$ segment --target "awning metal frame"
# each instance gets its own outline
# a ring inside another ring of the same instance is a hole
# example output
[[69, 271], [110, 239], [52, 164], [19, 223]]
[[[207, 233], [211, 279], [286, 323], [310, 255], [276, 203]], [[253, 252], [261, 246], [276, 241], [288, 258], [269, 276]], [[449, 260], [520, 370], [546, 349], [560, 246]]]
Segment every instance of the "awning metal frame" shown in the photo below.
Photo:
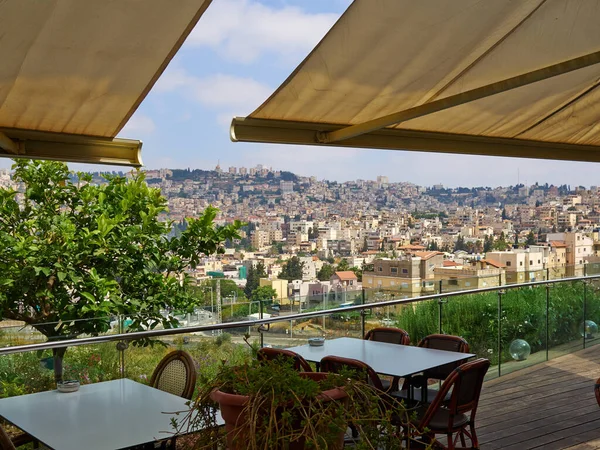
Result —
[[117, 138], [88, 136], [6, 128], [0, 128], [0, 157], [57, 160], [84, 163], [129, 166], [142, 167], [141, 151], [142, 141]]
[[314, 138], [318, 132], [326, 132], [338, 130], [344, 126], [333, 124], [299, 122], [237, 117], [233, 119], [230, 130], [230, 139], [235, 142], [267, 143], [362, 148], [475, 155], [574, 161], [600, 162], [600, 146], [570, 144], [510, 138], [492, 138], [492, 137], [401, 129], [385, 128], [373, 131], [339, 141], [328, 143], [320, 143]]

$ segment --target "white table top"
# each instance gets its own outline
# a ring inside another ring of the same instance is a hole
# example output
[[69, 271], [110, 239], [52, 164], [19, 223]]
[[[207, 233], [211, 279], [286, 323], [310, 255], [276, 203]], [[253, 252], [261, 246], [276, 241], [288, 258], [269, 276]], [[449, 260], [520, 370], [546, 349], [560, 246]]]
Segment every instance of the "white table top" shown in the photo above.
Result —
[[351, 338], [340, 338], [331, 340], [326, 340], [323, 346], [309, 346], [308, 344], [286, 349], [297, 353], [308, 361], [319, 362], [324, 356], [336, 356], [359, 360], [371, 366], [378, 374], [403, 377], [422, 372], [422, 371], [475, 356], [475, 354], [454, 352], [380, 342]]
[[46, 445], [57, 450], [92, 450], [119, 449], [168, 438], [173, 435], [164, 432], [174, 432], [170, 420], [173, 414], [164, 414], [190, 410], [185, 399], [127, 379], [122, 379], [80, 386], [79, 391], [71, 393], [60, 393], [56, 390], [15, 397], [0, 399], [0, 416], [27, 432]]

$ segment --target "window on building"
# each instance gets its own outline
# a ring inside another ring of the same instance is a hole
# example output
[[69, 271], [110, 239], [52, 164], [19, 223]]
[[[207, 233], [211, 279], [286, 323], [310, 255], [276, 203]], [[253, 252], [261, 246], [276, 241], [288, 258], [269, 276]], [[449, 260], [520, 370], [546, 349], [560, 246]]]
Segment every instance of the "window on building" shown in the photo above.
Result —
[[458, 286], [458, 280], [456, 279], [449, 279], [448, 281], [448, 285], [454, 286]]
[[382, 272], [383, 271], [383, 267], [382, 266], [378, 266], [378, 271]]
[[394, 286], [395, 284], [394, 280], [393, 282], [392, 280], [390, 283], [391, 286]]
[[408, 269], [402, 269], [402, 273], [404, 274], [408, 274]]
[[465, 285], [466, 287], [470, 287], [471, 285], [471, 283], [467, 281], [466, 283], [465, 281]]
[[368, 284], [372, 284], [373, 281], [372, 278], [367, 278], [367, 282]]
[[533, 265], [533, 260], [530, 260], [530, 265]]
[[523, 262], [521, 260], [519, 263], [520, 266], [523, 266]]
[[511, 261], [507, 261], [506, 264], [507, 267], [510, 267], [511, 265]]
[[538, 259], [537, 262], [539, 265], [541, 262], [541, 260]]
[[401, 286], [403, 288], [408, 288], [408, 283], [402, 283]]
[[391, 267], [391, 269], [390, 269], [392, 274], [397, 274], [398, 272], [398, 268], [396, 267]]

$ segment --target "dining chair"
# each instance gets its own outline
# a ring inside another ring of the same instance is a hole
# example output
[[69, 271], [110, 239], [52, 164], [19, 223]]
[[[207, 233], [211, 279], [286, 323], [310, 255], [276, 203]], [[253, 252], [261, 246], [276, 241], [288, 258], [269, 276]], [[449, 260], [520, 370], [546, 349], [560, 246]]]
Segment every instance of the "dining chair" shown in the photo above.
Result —
[[310, 365], [301, 355], [289, 350], [264, 347], [257, 351], [257, 359], [260, 361], [272, 361], [281, 360], [290, 362], [295, 370], [303, 372], [312, 372], [312, 369]]
[[155, 388], [191, 400], [195, 388], [197, 375], [194, 361], [190, 355], [186, 352], [181, 350], [177, 350], [167, 354], [159, 363], [154, 371], [150, 380], [150, 386]]
[[356, 373], [359, 379], [364, 377], [364, 381], [371, 385], [380, 391], [385, 392], [385, 390], [379, 377], [372, 367], [361, 361], [355, 359], [332, 356], [326, 356], [321, 359], [320, 365], [321, 372], [339, 373], [345, 370], [357, 372]]
[[[410, 337], [407, 331], [399, 328], [387, 327], [378, 327], [370, 330], [365, 334], [364, 339], [372, 341], [396, 344], [401, 345], [410, 345]], [[391, 392], [399, 390], [398, 389], [400, 377], [393, 377], [392, 380], [382, 378], [381, 381], [385, 391]]]
[[[393, 396], [397, 398], [408, 399], [412, 398], [414, 401], [430, 403], [436, 396], [439, 390], [433, 389], [426, 389], [428, 395], [423, 400], [422, 390], [416, 388], [424, 385], [428, 386], [428, 380], [433, 379], [440, 381], [444, 380], [452, 373], [454, 369], [467, 362], [468, 358], [436, 367], [425, 371], [421, 374], [406, 379], [400, 391], [394, 392]], [[441, 334], [432, 334], [424, 338], [418, 343], [418, 347], [462, 353], [468, 353], [470, 348], [468, 342], [463, 338], [458, 336]], [[412, 394], [408, 390], [412, 388], [415, 388]]]
[[[475, 427], [475, 418], [484, 378], [490, 365], [490, 360], [481, 358], [474, 361], [468, 362], [454, 369], [446, 379], [433, 401], [427, 407], [423, 406], [417, 412], [417, 418], [413, 421], [416, 428], [416, 434], [420, 435], [419, 439], [424, 440], [425, 445], [432, 442], [436, 435], [443, 434], [447, 437], [446, 446], [436, 440], [436, 446], [442, 448], [450, 450], [469, 448], [479, 448], [478, 440]], [[466, 436], [471, 442], [471, 447], [466, 447]], [[455, 447], [459, 439], [462, 447]], [[447, 394], [450, 394], [450, 400], [446, 401]]]
[[[321, 372], [327, 373], [354, 372], [357, 380], [361, 380], [366, 382], [382, 393], [386, 391], [384, 388], [379, 377], [372, 367], [365, 363], [355, 359], [332, 356], [324, 356], [320, 362], [320, 368]], [[348, 425], [351, 430], [353, 440], [357, 438], [359, 434], [357, 428], [353, 423], [349, 423]]]
[[595, 396], [598, 404], [600, 407], [600, 379], [599, 377], [596, 381], [594, 388]]

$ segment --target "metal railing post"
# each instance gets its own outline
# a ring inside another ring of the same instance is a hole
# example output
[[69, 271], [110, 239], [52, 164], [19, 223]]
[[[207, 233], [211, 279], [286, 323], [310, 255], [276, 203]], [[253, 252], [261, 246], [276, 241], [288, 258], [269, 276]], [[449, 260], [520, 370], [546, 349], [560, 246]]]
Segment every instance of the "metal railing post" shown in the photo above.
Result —
[[498, 376], [501, 377], [501, 368], [502, 346], [501, 332], [502, 330], [502, 296], [505, 290], [501, 289], [497, 292], [498, 296], [498, 318], [497, 316], [498, 324], [497, 346], [498, 348]]
[[549, 317], [550, 295], [550, 284], [547, 284], [546, 287], [546, 361], [550, 360], [549, 359], [549, 342], [550, 337], [549, 326]]
[[[361, 336], [365, 336], [366, 330], [366, 313], [364, 309], [362, 309], [360, 313], [361, 317]], [[365, 305], [365, 290], [366, 289], [362, 288], [361, 293], [361, 305]]]
[[587, 310], [587, 284], [584, 280], [583, 283], [583, 346], [584, 350], [586, 348], [587, 334], [586, 330]]

